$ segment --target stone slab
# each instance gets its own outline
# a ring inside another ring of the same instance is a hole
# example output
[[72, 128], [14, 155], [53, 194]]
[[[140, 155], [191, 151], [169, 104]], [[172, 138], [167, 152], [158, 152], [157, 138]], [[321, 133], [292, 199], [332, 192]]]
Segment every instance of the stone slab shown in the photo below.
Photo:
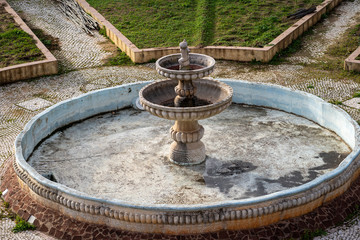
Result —
[[360, 109], [360, 98], [353, 98], [349, 100], [348, 100], [342, 103], [344, 104], [351, 107], [358, 109]]
[[17, 105], [28, 110], [32, 111], [36, 111], [40, 109], [48, 107], [52, 105], [53, 105], [53, 103], [44, 99], [40, 98], [35, 98], [33, 99], [18, 103]]

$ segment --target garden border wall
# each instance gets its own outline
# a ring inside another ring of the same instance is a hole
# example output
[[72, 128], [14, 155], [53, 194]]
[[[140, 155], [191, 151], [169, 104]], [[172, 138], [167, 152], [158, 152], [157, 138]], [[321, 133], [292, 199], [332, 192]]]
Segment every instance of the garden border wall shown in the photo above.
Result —
[[345, 59], [344, 66], [345, 70], [353, 71], [357, 71], [360, 72], [360, 60], [356, 60], [356, 56], [357, 58], [360, 54], [360, 47], [358, 47], [349, 57]]
[[[321, 19], [322, 15], [330, 11], [344, 0], [326, 0], [319, 5], [318, 5], [315, 12], [305, 16], [295, 23], [272, 41], [266, 46], [262, 48], [248, 47], [241, 47], [209, 46], [201, 48], [197, 47], [190, 47], [191, 51], [195, 53], [199, 53], [209, 55], [217, 59], [243, 61], [254, 61], [269, 62], [275, 55], [277, 53], [284, 49], [302, 34]], [[156, 48], [150, 48], [140, 49], [128, 39], [108, 21], [96, 10], [87, 3], [86, 0], [76, 0], [82, 8], [96, 20], [98, 21], [102, 28], [105, 28], [106, 34], [115, 44], [117, 46], [130, 57], [133, 62], [138, 63], [144, 63], [154, 59], [156, 59], [169, 54], [178, 53], [178, 47]]]
[[58, 74], [58, 61], [26, 24], [5, 0], [0, 0], [0, 4], [5, 3], [5, 9], [8, 13], [12, 15], [15, 21], [20, 27], [23, 30], [31, 36], [35, 41], [36, 45], [41, 51], [45, 57], [45, 60], [37, 61], [15, 65], [3, 68], [0, 68], [0, 85], [3, 84], [13, 82], [20, 80], [28, 79], [47, 75]]

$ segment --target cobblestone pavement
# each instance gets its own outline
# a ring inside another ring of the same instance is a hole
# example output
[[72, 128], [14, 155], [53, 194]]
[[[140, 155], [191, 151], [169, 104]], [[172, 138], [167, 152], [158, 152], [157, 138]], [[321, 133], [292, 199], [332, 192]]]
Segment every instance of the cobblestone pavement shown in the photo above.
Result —
[[318, 237], [314, 238], [314, 240], [356, 240], [360, 239], [360, 218], [358, 217], [354, 219], [353, 219], [338, 227], [332, 228], [326, 230], [327, 234], [326, 236]]
[[58, 8], [55, 1], [51, 0], [8, 0], [8, 2], [15, 11], [21, 15], [32, 27], [42, 29], [47, 34], [59, 39], [61, 49], [53, 51], [55, 58], [59, 60], [61, 69], [63, 71], [99, 66], [103, 65], [103, 60], [111, 54], [111, 52], [105, 50], [103, 46], [108, 40], [97, 32], [94, 32], [95, 36], [89, 36], [80, 28], [72, 23]]
[[314, 28], [313, 29], [314, 35], [307, 37], [307, 41], [303, 42], [304, 48], [292, 56], [291, 56], [289, 60], [294, 63], [311, 63], [316, 62], [316, 58], [323, 56], [329, 44], [333, 42], [346, 31], [349, 26], [355, 23], [355, 19], [356, 15], [360, 12], [360, 5], [358, 0], [353, 1], [345, 1], [338, 6], [328, 17], [324, 19], [322, 23]]
[[[24, 15], [36, 27], [44, 30], [49, 34], [60, 39], [62, 50], [53, 52], [65, 69], [72, 69], [89, 68], [70, 72], [61, 75], [45, 77], [37, 79], [0, 86], [0, 176], [4, 175], [5, 165], [13, 159], [13, 143], [16, 136], [31, 118], [53, 104], [89, 91], [130, 82], [159, 79], [160, 78], [154, 70], [154, 63], [127, 67], [105, 67], [87, 68], [90, 67], [101, 66], [103, 58], [109, 55], [98, 43], [106, 39], [98, 34], [93, 37], [88, 36], [64, 18], [51, 1], [41, 0], [9, 0], [10, 5], [17, 11]], [[326, 20], [316, 26], [312, 35], [304, 38], [305, 50], [300, 51], [289, 58], [288, 62], [278, 65], [259, 65], [243, 64], [235, 62], [217, 61], [217, 68], [212, 77], [232, 78], [256, 82], [263, 82], [277, 84], [312, 93], [328, 101], [333, 100], [344, 101], [352, 98], [353, 93], [360, 89], [360, 84], [350, 79], [335, 81], [331, 78], [331, 72], [326, 75], [316, 76], [304, 70], [302, 63], [315, 61], [329, 45], [335, 41], [337, 36], [353, 23], [353, 16], [360, 11], [360, 0], [343, 2]], [[328, 235], [316, 239], [360, 239], [359, 233], [360, 221], [359, 217], [336, 228], [327, 229]], [[30, 231], [14, 234], [10, 230], [15, 223], [8, 219], [1, 219], [0, 224], [0, 239], [51, 239], [37, 231]], [[359, 110], [349, 106], [341, 105], [356, 120], [360, 120]], [[316, 49], [311, 43], [316, 39], [322, 46]], [[7, 180], [0, 178], [0, 183]]]
[[30, 231], [30, 230], [22, 232], [16, 233], [14, 233], [10, 230], [15, 227], [15, 222], [9, 219], [5, 219], [0, 222], [0, 239], [5, 240], [41, 240], [45, 239], [50, 240], [55, 239], [44, 234], [39, 231]]

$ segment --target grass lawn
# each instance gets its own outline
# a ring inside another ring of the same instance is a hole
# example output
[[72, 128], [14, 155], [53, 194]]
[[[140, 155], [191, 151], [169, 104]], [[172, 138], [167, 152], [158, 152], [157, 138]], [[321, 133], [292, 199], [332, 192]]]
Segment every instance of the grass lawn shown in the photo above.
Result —
[[4, 6], [0, 5], [0, 64], [0, 68], [23, 63], [45, 59], [45, 57], [35, 44], [33, 39], [17, 25], [10, 14], [5, 11]]
[[139, 48], [179, 46], [178, 45], [185, 37], [191, 46], [223, 45], [228, 46], [248, 46], [261, 47], [267, 44], [296, 21], [287, 19], [287, 15], [292, 13], [301, 8], [307, 8], [322, 2], [324, 0], [182, 0], [180, 1], [174, 0], [88, 0], [86, 1], [96, 9], [131, 41]]
[[215, 34], [212, 45], [241, 46], [261, 47], [272, 41], [274, 39], [289, 27], [298, 20], [291, 20], [286, 17], [301, 8], [308, 8], [312, 6], [315, 6], [323, 2], [323, 0], [217, 0], [216, 8], [217, 18], [215, 26]]

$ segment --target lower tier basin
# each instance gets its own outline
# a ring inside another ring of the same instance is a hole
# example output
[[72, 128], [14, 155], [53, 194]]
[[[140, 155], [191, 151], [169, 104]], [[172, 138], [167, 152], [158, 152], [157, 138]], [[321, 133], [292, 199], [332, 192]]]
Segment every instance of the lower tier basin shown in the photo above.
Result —
[[168, 150], [171, 141], [167, 133], [172, 122], [151, 115], [147, 112], [131, 108], [97, 116], [56, 132], [34, 151], [28, 162], [36, 171], [44, 176], [49, 176], [54, 181], [92, 196], [104, 199], [116, 199], [136, 205], [177, 204], [184, 205], [210, 203], [220, 203], [225, 200], [236, 200], [261, 196], [299, 186], [335, 169], [350, 152], [350, 148], [334, 133], [304, 118], [281, 111], [262, 107], [234, 104], [223, 113], [202, 121], [207, 133], [203, 139], [207, 147], [207, 156], [206, 163], [195, 166], [180, 167], [169, 162], [167, 158]]
[[341, 195], [359, 175], [359, 126], [343, 110], [310, 94], [272, 85], [221, 79], [234, 89], [233, 102], [230, 108], [217, 116], [201, 121], [207, 133], [203, 138], [207, 148], [207, 158], [205, 163], [198, 166], [181, 167], [167, 161], [166, 156], [170, 139], [167, 132], [172, 123], [134, 108], [139, 91], [147, 82], [130, 84], [96, 91], [56, 104], [33, 118], [17, 138], [15, 143], [16, 157], [14, 168], [22, 187], [43, 204], [81, 221], [101, 224], [130, 231], [175, 234], [203, 233], [226, 229], [231, 230], [255, 228], [305, 214]]

